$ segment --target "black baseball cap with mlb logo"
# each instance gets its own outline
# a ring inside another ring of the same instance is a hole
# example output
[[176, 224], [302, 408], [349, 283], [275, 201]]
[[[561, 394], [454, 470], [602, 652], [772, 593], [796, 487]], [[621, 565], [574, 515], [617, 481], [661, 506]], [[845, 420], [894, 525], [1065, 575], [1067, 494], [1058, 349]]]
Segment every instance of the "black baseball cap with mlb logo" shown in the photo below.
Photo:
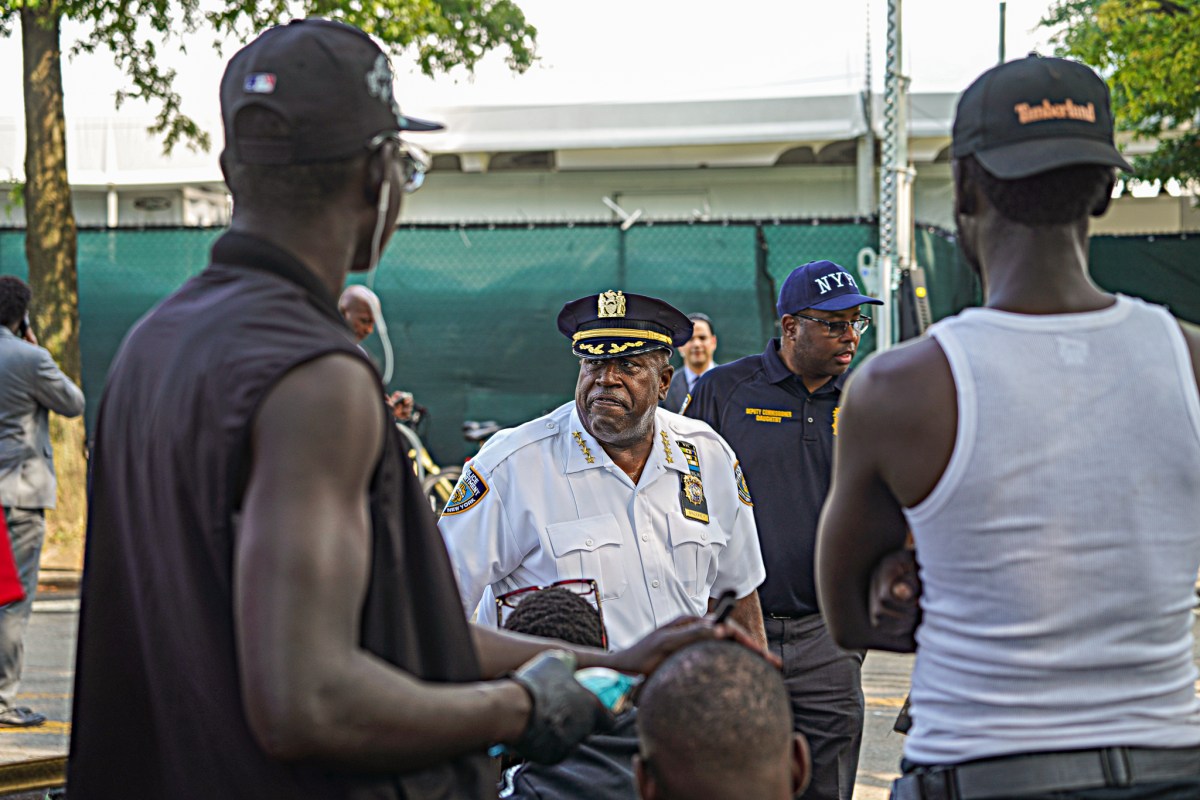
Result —
[[959, 100], [953, 127], [952, 156], [957, 159], [971, 154], [991, 175], [1004, 180], [1018, 179], [1067, 166], [1093, 164], [1110, 166], [1132, 173], [1132, 168], [1115, 147], [1109, 88], [1091, 68], [1072, 60], [1031, 55], [989, 69], [965, 90]]
[[[393, 94], [393, 73], [387, 56], [369, 36], [357, 28], [334, 20], [300, 19], [267, 30], [232, 57], [221, 80], [220, 99], [226, 138], [225, 156], [232, 162], [251, 164], [297, 164], [346, 159], [367, 152], [370, 141], [383, 134], [441, 130], [443, 125], [402, 115]], [[238, 133], [238, 113], [249, 106], [267, 109], [282, 118], [290, 129], [286, 138], [252, 138]]]

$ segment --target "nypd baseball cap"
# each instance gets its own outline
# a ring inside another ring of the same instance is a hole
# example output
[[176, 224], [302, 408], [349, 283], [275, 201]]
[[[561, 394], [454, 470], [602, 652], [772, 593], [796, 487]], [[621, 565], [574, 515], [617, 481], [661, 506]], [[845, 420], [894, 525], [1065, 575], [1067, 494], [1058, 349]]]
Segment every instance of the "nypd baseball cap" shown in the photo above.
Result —
[[[393, 95], [393, 71], [386, 55], [364, 31], [340, 22], [316, 18], [299, 20], [269, 29], [233, 56], [221, 80], [220, 99], [226, 138], [225, 157], [238, 164], [295, 164], [340, 160], [367, 152], [369, 142], [381, 134], [441, 130], [441, 124], [402, 115]], [[259, 107], [277, 114], [287, 125], [287, 136], [266, 138], [246, 136], [238, 131], [238, 113], [249, 107]]]
[[1031, 53], [1027, 58], [1014, 60], [988, 70], [966, 89], [959, 100], [952, 132], [952, 154], [955, 159], [971, 155], [990, 173], [1000, 179], [1017, 179], [1067, 166], [1090, 164], [1112, 166], [1132, 173], [1131, 165], [1120, 155], [1113, 141], [1113, 121], [1108, 87], [1096, 73], [1081, 63], [1059, 58], [1043, 58]]
[[780, 290], [777, 305], [778, 316], [797, 313], [806, 309], [815, 309], [829, 311], [839, 311], [865, 304], [882, 305], [884, 301], [862, 294], [853, 275], [842, 266], [827, 260], [820, 260], [807, 263], [793, 270], [785, 280]]
[[670, 352], [686, 343], [692, 337], [693, 325], [689, 318], [669, 304], [656, 298], [614, 290], [587, 296], [565, 304], [557, 318], [558, 330], [572, 342], [572, 354], [582, 358], [603, 359], [640, 354], [656, 349], [665, 349]]

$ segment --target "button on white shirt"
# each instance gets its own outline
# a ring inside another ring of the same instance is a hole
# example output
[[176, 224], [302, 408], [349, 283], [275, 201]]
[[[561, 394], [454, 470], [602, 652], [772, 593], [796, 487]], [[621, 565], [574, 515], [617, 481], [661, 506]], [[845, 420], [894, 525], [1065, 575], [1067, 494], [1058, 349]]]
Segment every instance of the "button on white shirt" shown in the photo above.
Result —
[[[493, 437], [468, 466], [468, 474], [439, 523], [455, 570], [465, 611], [478, 610], [480, 623], [496, 624], [495, 596], [517, 588], [543, 586], [567, 578], [592, 578], [598, 581], [609, 639], [614, 648], [625, 648], [650, 631], [684, 614], [703, 615], [711, 598], [730, 588], [741, 598], [753, 591], [765, 577], [752, 508], [740, 499], [734, 474], [735, 458], [729, 447], [707, 424], [657, 409], [653, 448], [637, 484], [615, 465], [594, 438], [582, 427], [571, 401], [544, 417]], [[708, 524], [683, 516], [680, 476], [690, 469], [677, 443], [680, 439], [696, 447], [709, 518]]]

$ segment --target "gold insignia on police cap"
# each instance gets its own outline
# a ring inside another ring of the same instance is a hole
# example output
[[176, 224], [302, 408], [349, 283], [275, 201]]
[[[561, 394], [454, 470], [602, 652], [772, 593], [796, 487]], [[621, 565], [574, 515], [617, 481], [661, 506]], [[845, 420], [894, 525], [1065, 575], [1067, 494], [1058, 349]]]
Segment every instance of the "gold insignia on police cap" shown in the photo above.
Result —
[[626, 301], [622, 292], [618, 290], [614, 292], [610, 290], [600, 294], [598, 297], [598, 317], [603, 318], [624, 317], [626, 313]]

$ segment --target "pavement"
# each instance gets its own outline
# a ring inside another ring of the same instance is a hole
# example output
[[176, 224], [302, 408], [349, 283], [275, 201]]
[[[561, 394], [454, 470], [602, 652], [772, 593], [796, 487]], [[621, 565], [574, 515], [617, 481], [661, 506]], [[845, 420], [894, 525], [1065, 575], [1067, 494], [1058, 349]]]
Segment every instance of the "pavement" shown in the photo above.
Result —
[[39, 585], [26, 638], [25, 663], [18, 702], [48, 716], [47, 723], [33, 728], [0, 728], [0, 765], [40, 758], [64, 756], [68, 750], [75, 643], [78, 620], [80, 572], [69, 570], [41, 569], [39, 576]]
[[65, 775], [65, 758], [69, 745], [74, 656], [79, 607], [79, 573], [70, 571], [43, 570], [25, 642], [25, 663], [18, 701], [46, 715], [47, 722], [37, 727], [25, 728], [0, 727], [0, 797], [4, 800], [40, 800], [60, 795], [48, 789], [61, 785]]
[[864, 733], [853, 800], [887, 800], [892, 781], [899, 776], [899, 764], [902, 752], [904, 736], [893, 731], [892, 727], [908, 692], [909, 682], [914, 656], [910, 654], [896, 654], [869, 650], [863, 665], [862, 678], [865, 701]]

